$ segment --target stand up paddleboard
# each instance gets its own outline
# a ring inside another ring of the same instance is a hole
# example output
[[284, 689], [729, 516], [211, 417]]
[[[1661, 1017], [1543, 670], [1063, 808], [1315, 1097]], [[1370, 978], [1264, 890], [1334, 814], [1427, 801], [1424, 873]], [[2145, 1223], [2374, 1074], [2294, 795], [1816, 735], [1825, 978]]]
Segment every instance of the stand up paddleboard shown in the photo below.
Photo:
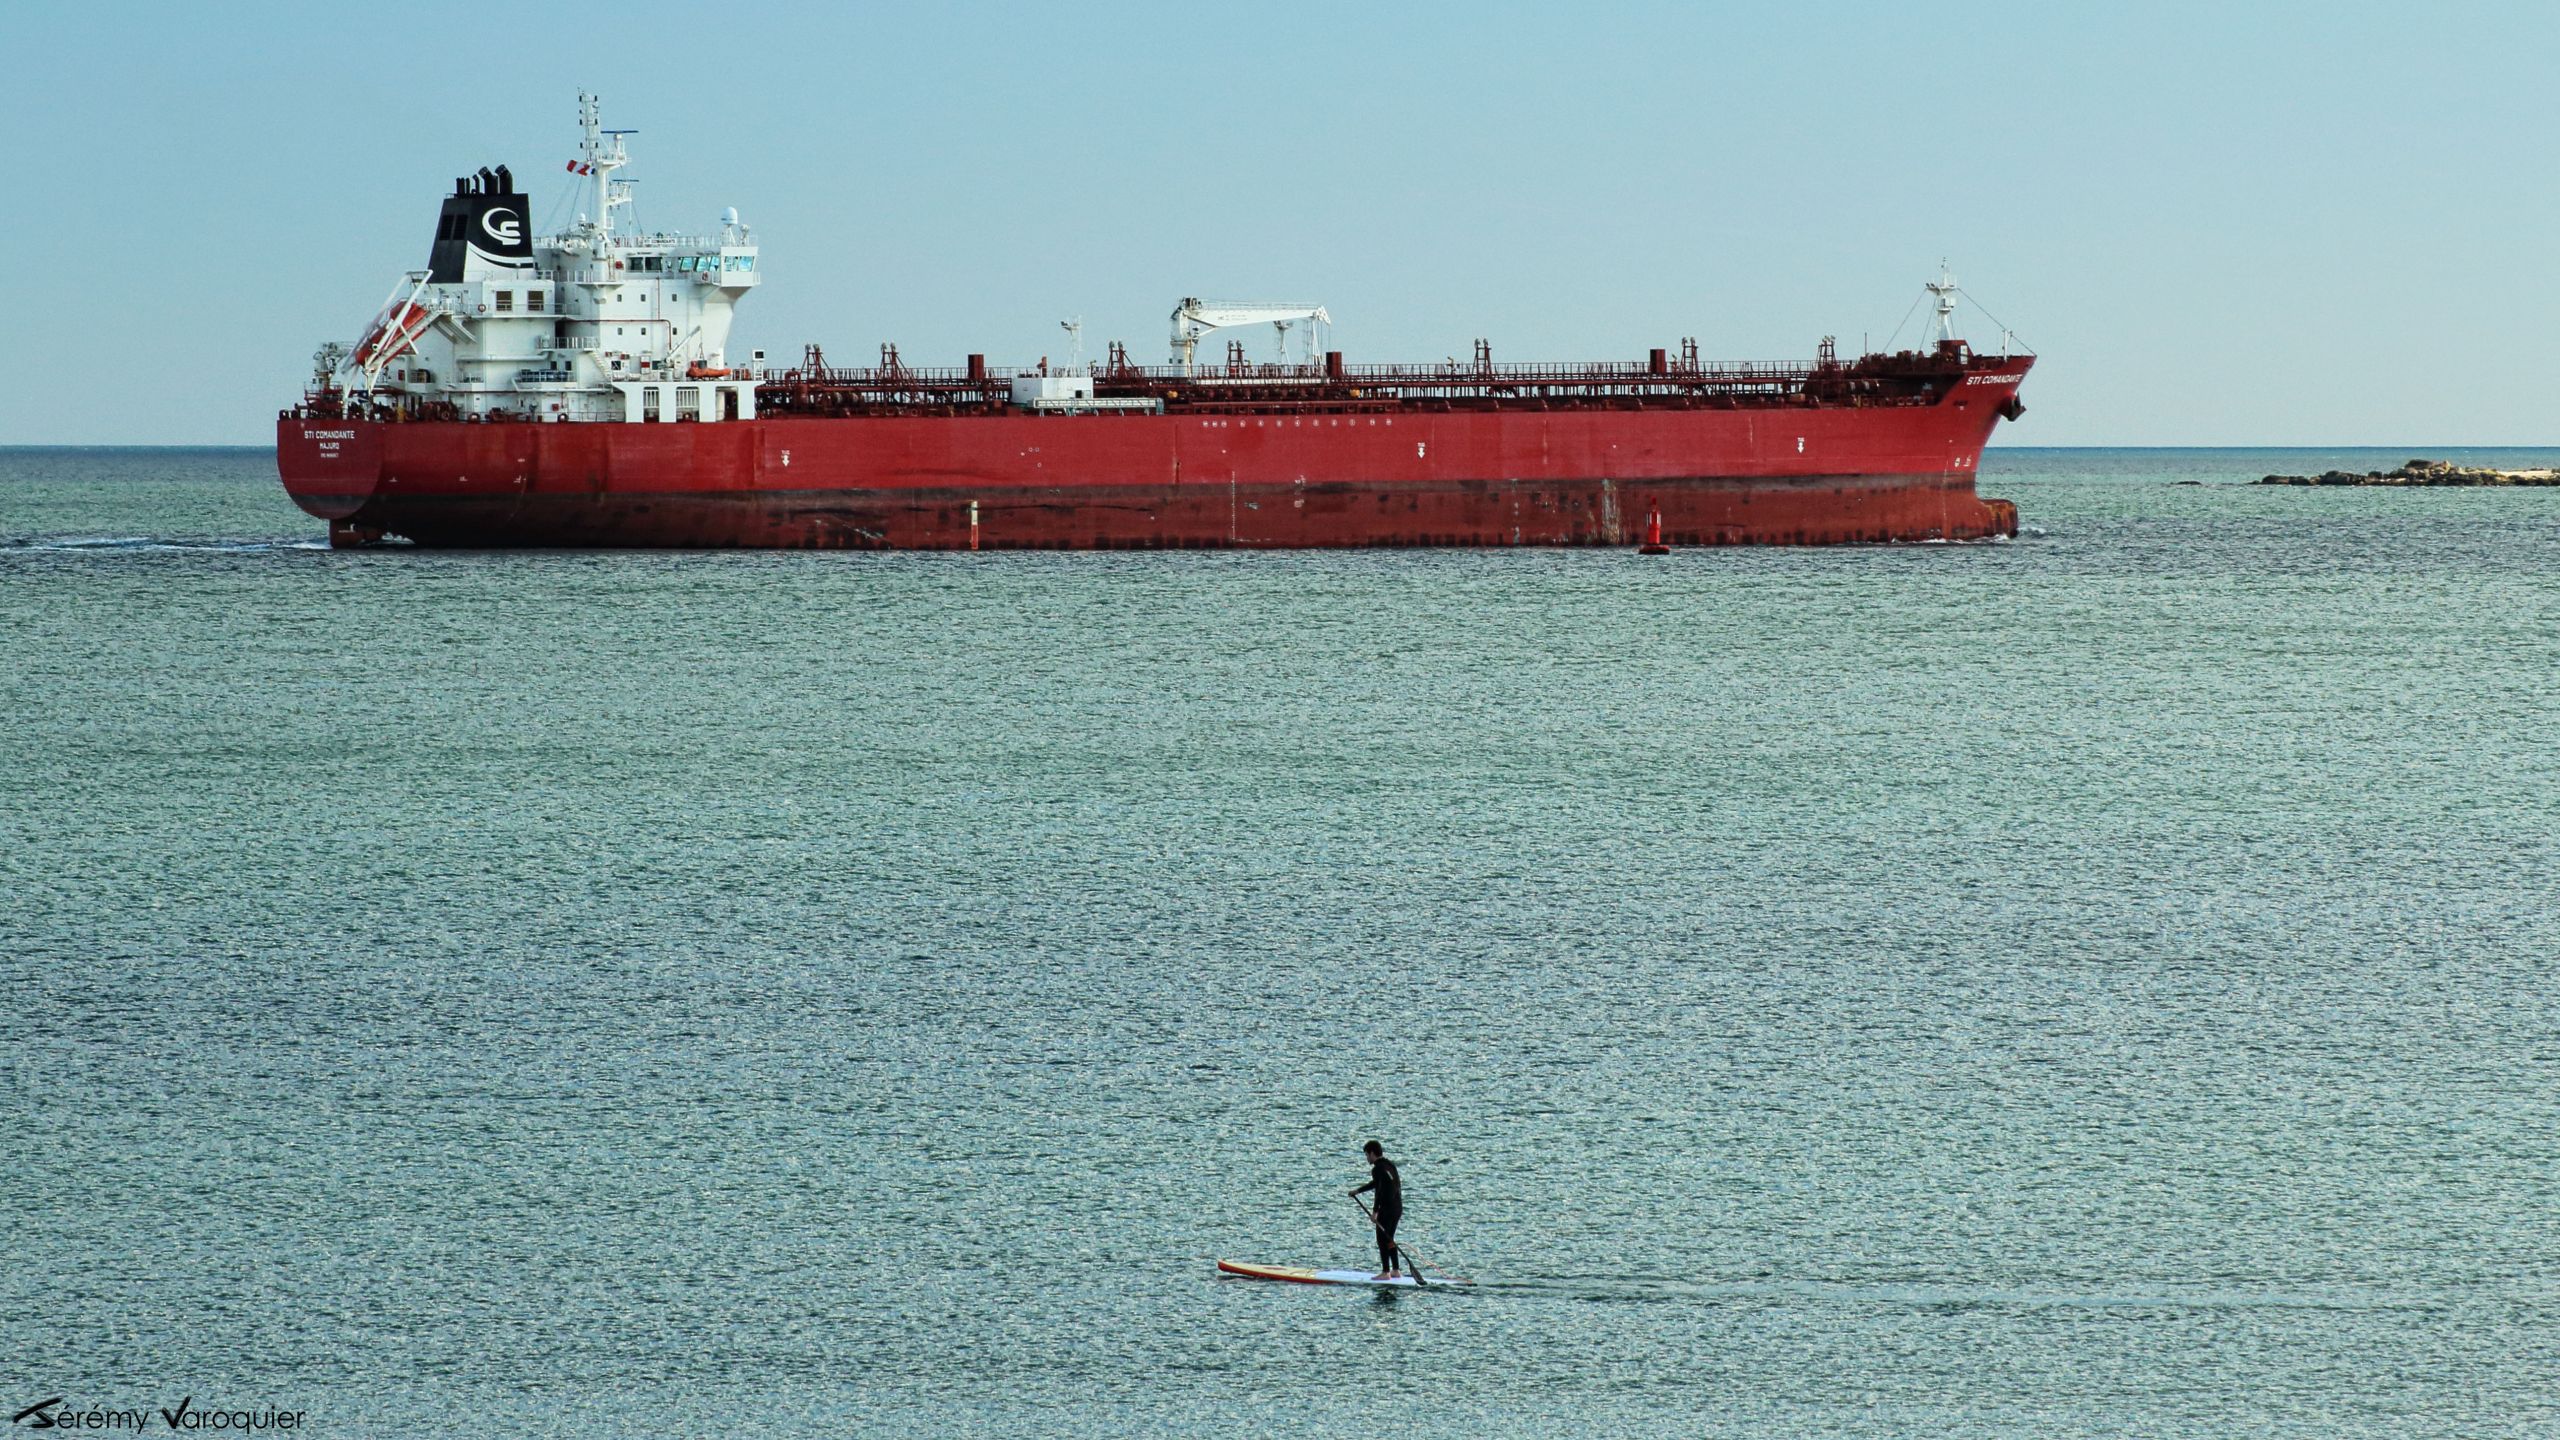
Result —
[[1220, 1272], [1245, 1278], [1314, 1285], [1344, 1285], [1386, 1288], [1452, 1287], [1466, 1283], [1455, 1279], [1435, 1276], [1420, 1281], [1405, 1275], [1385, 1278], [1365, 1269], [1318, 1269], [1254, 1264], [1221, 1259], [1216, 1264]]

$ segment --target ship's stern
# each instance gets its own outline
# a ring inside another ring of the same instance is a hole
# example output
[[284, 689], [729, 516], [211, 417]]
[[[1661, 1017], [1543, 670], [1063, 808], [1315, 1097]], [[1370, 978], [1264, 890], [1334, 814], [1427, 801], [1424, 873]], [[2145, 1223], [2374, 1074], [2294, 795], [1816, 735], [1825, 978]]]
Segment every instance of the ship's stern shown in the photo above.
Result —
[[307, 513], [329, 521], [332, 545], [362, 544], [379, 537], [357, 522], [359, 514], [371, 498], [381, 476], [382, 427], [377, 423], [347, 419], [305, 419], [287, 415], [278, 421], [277, 460], [280, 478], [289, 496]]

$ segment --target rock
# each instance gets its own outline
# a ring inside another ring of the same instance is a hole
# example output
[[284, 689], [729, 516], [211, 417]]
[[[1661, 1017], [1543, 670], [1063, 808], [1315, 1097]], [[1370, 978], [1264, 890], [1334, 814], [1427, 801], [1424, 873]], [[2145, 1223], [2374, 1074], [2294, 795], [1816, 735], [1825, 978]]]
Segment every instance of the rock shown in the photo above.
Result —
[[2363, 473], [2329, 470], [2317, 476], [2269, 475], [2257, 483], [2331, 486], [2468, 487], [2560, 485], [2560, 470], [2544, 469], [2505, 470], [2459, 466], [2447, 461], [2412, 458], [2395, 470]]

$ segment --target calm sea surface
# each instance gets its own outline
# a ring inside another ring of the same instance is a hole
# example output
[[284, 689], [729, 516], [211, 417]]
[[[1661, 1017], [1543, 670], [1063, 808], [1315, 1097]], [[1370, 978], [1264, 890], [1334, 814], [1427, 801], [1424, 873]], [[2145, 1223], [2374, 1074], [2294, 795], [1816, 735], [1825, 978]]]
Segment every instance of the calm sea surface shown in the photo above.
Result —
[[[1801, 551], [983, 555], [329, 553], [256, 451], [0, 451], [0, 1414], [31, 1404], [300, 1408], [306, 1433], [1199, 1435], [2548, 1436], [2560, 1405], [2560, 491], [2320, 491], [2235, 486], [2268, 471], [2391, 465], [2406, 452], [2003, 451], [1984, 473], [2026, 516], [2016, 543]], [[1213, 1279], [1216, 1257], [1341, 1264], [1370, 1253], [1347, 1190], [1371, 1135], [1405, 1163], [1414, 1248], [1478, 1290], [1391, 1296]]]

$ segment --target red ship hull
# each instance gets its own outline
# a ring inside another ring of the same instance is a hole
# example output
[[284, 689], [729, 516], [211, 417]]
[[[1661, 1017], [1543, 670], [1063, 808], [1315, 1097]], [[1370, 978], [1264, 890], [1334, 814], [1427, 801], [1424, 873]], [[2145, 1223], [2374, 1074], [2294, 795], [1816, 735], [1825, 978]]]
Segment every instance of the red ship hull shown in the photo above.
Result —
[[278, 466], [288, 492], [345, 544], [390, 535], [438, 546], [966, 548], [1166, 548], [1633, 544], [1656, 512], [1670, 544], [1794, 544], [1977, 539], [2016, 533], [2015, 506], [1974, 492], [1979, 455], [2030, 361], [1992, 361], [1927, 404], [1355, 411], [1290, 414], [869, 415], [651, 424], [281, 419]]

